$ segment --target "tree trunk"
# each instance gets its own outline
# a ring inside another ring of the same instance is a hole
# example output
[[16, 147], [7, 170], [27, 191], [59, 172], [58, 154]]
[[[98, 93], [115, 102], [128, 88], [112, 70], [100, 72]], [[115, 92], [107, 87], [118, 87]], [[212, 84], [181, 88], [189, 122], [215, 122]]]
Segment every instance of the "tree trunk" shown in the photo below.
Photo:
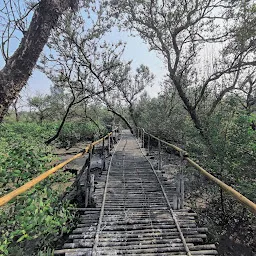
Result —
[[18, 100], [18, 99], [17, 97], [13, 103], [13, 107], [15, 112], [15, 116], [16, 122], [19, 122], [19, 116], [17, 104]]
[[134, 133], [132, 128], [128, 121], [127, 121], [125, 117], [124, 117], [119, 113], [114, 110], [115, 109], [109, 108], [109, 112], [110, 111], [114, 114], [122, 119], [127, 126], [133, 135], [133, 133]]
[[45, 142], [46, 145], [48, 145], [52, 142], [59, 137], [61, 131], [64, 125], [70, 111], [75, 101], [75, 96], [69, 104], [67, 108], [66, 112], [58, 129], [55, 135], [46, 141]]
[[5, 66], [0, 72], [0, 124], [2, 121], [4, 116], [7, 112], [9, 107], [18, 95], [27, 82], [45, 45], [47, 42], [50, 35], [51, 31], [56, 25], [60, 16], [69, 8], [75, 8], [77, 4], [78, 0], [41, 0], [34, 13], [28, 30], [21, 41], [19, 46], [15, 52], [7, 61]]
[[137, 121], [134, 115], [134, 109], [132, 104], [130, 103], [129, 109], [130, 115], [135, 126], [136, 127], [138, 127]]
[[42, 125], [44, 117], [44, 116], [40, 111], [39, 116], [39, 124]]
[[209, 151], [210, 154], [214, 156], [215, 152], [211, 143], [210, 137], [209, 136], [205, 128], [201, 122], [197, 113], [196, 109], [190, 102], [185, 92], [182, 87], [182, 86], [177, 80], [175, 76], [171, 73], [170, 68], [169, 70], [170, 76], [177, 90], [179, 95], [185, 106], [185, 108], [189, 114], [193, 122], [195, 127], [199, 132], [205, 143], [208, 147]]

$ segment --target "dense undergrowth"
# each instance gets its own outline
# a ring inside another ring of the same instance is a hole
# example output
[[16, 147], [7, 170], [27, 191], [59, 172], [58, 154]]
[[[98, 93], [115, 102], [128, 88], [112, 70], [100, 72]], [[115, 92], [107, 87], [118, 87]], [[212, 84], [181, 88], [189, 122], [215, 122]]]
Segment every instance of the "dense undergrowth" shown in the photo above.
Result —
[[[159, 98], [144, 102], [140, 108], [140, 126], [151, 133], [165, 140], [175, 144], [181, 147], [187, 151], [191, 157], [209, 172], [237, 190], [253, 202], [256, 202], [255, 192], [256, 186], [255, 172], [256, 152], [256, 132], [251, 126], [256, 119], [255, 113], [249, 113], [240, 108], [236, 105], [232, 104], [232, 99], [221, 104], [213, 116], [204, 118], [205, 130], [208, 136], [208, 142], [204, 140], [184, 110], [178, 106], [174, 107], [170, 116], [166, 117], [166, 112], [160, 97]], [[223, 256], [232, 255], [254, 255], [256, 250], [255, 245], [255, 216], [219, 188], [216, 184], [208, 180], [192, 167], [187, 165], [185, 169], [185, 190], [186, 200], [189, 206], [199, 214], [199, 219], [202, 225], [209, 228], [209, 236], [212, 242], [217, 244], [219, 249], [219, 255]]]
[[[67, 209], [71, 206], [69, 202], [62, 202], [59, 200], [64, 190], [64, 184], [69, 181], [72, 175], [67, 172], [60, 171], [40, 183], [25, 193], [16, 198], [0, 209], [0, 255], [51, 255], [51, 248], [58, 238], [71, 229], [75, 220], [74, 214]], [[47, 170], [51, 165], [50, 163], [57, 159], [53, 154], [53, 146], [45, 146], [44, 141], [55, 133], [57, 127], [57, 123], [49, 123], [41, 124], [20, 122], [14, 123], [2, 123], [0, 130], [0, 196], [4, 195]], [[59, 147], [69, 145], [81, 141], [91, 139], [98, 130], [93, 124], [76, 123], [75, 122], [66, 124], [58, 140], [54, 145]]]
[[223, 112], [218, 114], [209, 121], [209, 133], [211, 140], [211, 147], [213, 151], [213, 154], [209, 153], [209, 145], [205, 145], [193, 129], [185, 132], [188, 134], [186, 144], [187, 149], [191, 156], [199, 160], [204, 167], [216, 176], [239, 191], [251, 200], [256, 202], [255, 192], [256, 182], [254, 169], [256, 158], [256, 131], [252, 130], [250, 126], [252, 116], [249, 116], [242, 112], [238, 112], [230, 115], [230, 113], [225, 115]]
[[249, 114], [242, 110], [235, 107], [229, 102], [222, 104], [211, 118], [205, 117], [204, 121], [205, 125], [205, 132], [208, 136], [207, 141], [204, 140], [184, 110], [178, 106], [173, 109], [173, 113], [167, 118], [166, 113], [165, 106], [162, 106], [161, 98], [149, 100], [146, 105], [143, 101], [142, 107], [138, 107], [140, 111], [138, 115], [139, 125], [144, 128], [148, 132], [174, 144], [178, 145], [187, 151], [191, 157], [199, 161], [200, 164], [213, 174], [228, 184], [233, 186], [251, 200], [256, 201], [255, 192], [256, 183], [255, 176], [256, 148], [256, 131], [252, 129], [251, 124], [256, 118], [256, 114]]

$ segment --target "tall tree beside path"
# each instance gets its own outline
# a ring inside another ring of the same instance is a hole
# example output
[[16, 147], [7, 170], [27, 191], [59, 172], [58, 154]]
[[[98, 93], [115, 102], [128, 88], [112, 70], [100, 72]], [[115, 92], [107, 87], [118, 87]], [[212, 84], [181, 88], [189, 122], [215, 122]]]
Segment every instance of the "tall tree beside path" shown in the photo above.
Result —
[[27, 82], [45, 45], [47, 42], [52, 30], [56, 25], [61, 15], [66, 11], [70, 9], [74, 11], [78, 8], [78, 0], [42, 0], [34, 6], [34, 13], [27, 31], [22, 31], [24, 35], [17, 49], [10, 58], [5, 58], [6, 63], [0, 72], [0, 124], [2, 121], [4, 116], [7, 112], [9, 107], [17, 97]]
[[[208, 132], [211, 128], [208, 121], [222, 100], [233, 91], [243, 89], [245, 76], [255, 64], [255, 40], [253, 30], [247, 24], [254, 24], [255, 16], [253, 1], [246, 1], [246, 7], [241, 1], [207, 0], [200, 0], [160, 1], [122, 0], [118, 1], [112, 0], [110, 6], [112, 15], [117, 18], [123, 28], [137, 32], [148, 45], [150, 50], [155, 51], [164, 62], [169, 80], [169, 87], [176, 90], [197, 130], [213, 154], [211, 139]], [[214, 49], [214, 57], [206, 59], [207, 49]], [[243, 28], [247, 28], [245, 37]], [[206, 65], [202, 65], [205, 57]]]

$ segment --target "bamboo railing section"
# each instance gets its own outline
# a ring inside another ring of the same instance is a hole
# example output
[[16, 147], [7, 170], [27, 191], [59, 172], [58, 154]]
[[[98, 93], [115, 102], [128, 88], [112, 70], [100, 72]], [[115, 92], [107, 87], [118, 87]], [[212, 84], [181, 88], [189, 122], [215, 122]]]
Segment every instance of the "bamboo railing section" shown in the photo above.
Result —
[[23, 193], [27, 191], [34, 186], [45, 179], [59, 170], [72, 161], [81, 157], [90, 151], [92, 147], [104, 141], [105, 139], [110, 138], [113, 133], [113, 132], [117, 130], [117, 128], [116, 128], [111, 132], [107, 134], [107, 135], [96, 141], [95, 141], [88, 145], [86, 147], [83, 151], [79, 153], [67, 160], [50, 169], [33, 179], [26, 183], [20, 187], [7, 194], [0, 198], [0, 206], [2, 206]]
[[139, 136], [144, 144], [145, 137], [145, 133], [146, 134], [152, 138], [165, 145], [172, 148], [178, 152], [179, 152], [180, 156], [196, 169], [202, 174], [219, 186], [220, 188], [230, 194], [234, 199], [242, 204], [249, 210], [256, 215], [256, 204], [231, 187], [220, 180], [208, 172], [189, 157], [188, 153], [184, 150], [172, 144], [160, 139], [153, 135], [147, 132], [142, 128], [137, 128], [138, 130], [137, 129], [138, 138]]

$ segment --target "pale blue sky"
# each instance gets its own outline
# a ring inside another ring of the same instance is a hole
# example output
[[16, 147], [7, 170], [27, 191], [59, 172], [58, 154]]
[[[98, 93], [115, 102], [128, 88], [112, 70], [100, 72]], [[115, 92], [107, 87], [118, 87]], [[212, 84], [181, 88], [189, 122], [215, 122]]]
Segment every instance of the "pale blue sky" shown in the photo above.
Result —
[[[166, 72], [164, 68], [163, 62], [157, 57], [155, 52], [149, 52], [147, 46], [139, 36], [134, 37], [129, 35], [128, 32], [120, 32], [116, 30], [107, 36], [106, 35], [106, 40], [113, 41], [117, 41], [121, 40], [127, 43], [125, 51], [123, 55], [123, 60], [132, 60], [132, 66], [134, 70], [142, 64], [147, 65], [150, 69], [153, 74], [154, 72], [155, 78], [154, 85], [150, 88], [147, 89], [148, 93], [153, 97], [158, 95], [157, 94], [160, 90], [160, 83], [164, 76]], [[35, 70], [32, 76], [29, 81], [29, 88], [32, 92], [37, 90], [41, 92], [45, 93], [49, 92], [49, 86], [51, 82], [44, 74], [40, 72]]]
[[[127, 42], [127, 44], [123, 57], [124, 60], [132, 60], [132, 67], [135, 69], [142, 64], [147, 65], [155, 76], [154, 84], [151, 88], [147, 88], [149, 95], [153, 97], [157, 96], [157, 95], [160, 90], [160, 82], [164, 76], [165, 70], [162, 61], [156, 56], [155, 52], [149, 52], [146, 44], [142, 40], [139, 36], [130, 36], [128, 32], [119, 32], [116, 28], [115, 30], [105, 37], [107, 41], [117, 41], [122, 40], [123, 42]], [[37, 93], [46, 94], [50, 92], [50, 87], [51, 81], [41, 72], [35, 69], [34, 70], [26, 87], [22, 92], [25, 97], [34, 95]], [[12, 41], [11, 52], [15, 50], [18, 45], [18, 41]], [[0, 58], [0, 68], [2, 68], [4, 64], [3, 58]]]
[[[123, 60], [132, 60], [132, 66], [134, 70], [142, 64], [147, 65], [155, 76], [154, 86], [148, 89], [147, 90], [150, 96], [155, 97], [160, 90], [160, 83], [165, 73], [162, 61], [156, 56], [155, 52], [149, 52], [146, 44], [141, 40], [139, 36], [134, 37], [129, 35], [129, 32], [119, 32], [117, 28], [113, 28], [111, 33], [109, 33], [104, 37], [106, 41], [111, 42], [116, 42], [120, 41], [127, 42], [127, 46], [123, 55]], [[50, 93], [50, 88], [51, 82], [43, 73], [35, 69], [34, 70], [26, 87], [22, 92], [25, 96], [34, 95], [38, 92], [42, 94]], [[15, 51], [19, 44], [19, 40], [12, 38], [10, 46], [10, 55]], [[22, 36], [22, 32], [16, 31], [14, 35], [20, 39]], [[0, 54], [0, 69], [3, 67], [4, 63], [1, 53]], [[82, 14], [87, 21], [86, 25], [90, 24], [90, 20], [87, 20], [86, 15]], [[21, 2], [22, 6], [25, 2], [22, 0]], [[29, 16], [30, 20], [32, 16], [32, 12]], [[1, 2], [0, 0], [0, 7], [3, 7]], [[2, 20], [0, 21], [3, 23], [6, 21]], [[0, 32], [2, 31], [0, 28]]]
[[125, 51], [123, 55], [123, 59], [128, 60], [132, 60], [132, 66], [134, 70], [142, 64], [143, 64], [149, 67], [151, 71], [155, 76], [154, 84], [151, 88], [147, 88], [149, 95], [153, 97], [157, 95], [160, 90], [160, 83], [163, 79], [166, 72], [166, 70], [164, 67], [163, 61], [158, 57], [154, 51], [149, 51], [147, 46], [139, 36], [130, 36], [128, 32], [123, 32], [125, 31], [120, 32], [116, 29], [114, 29], [111, 34], [106, 37], [106, 40], [117, 41], [121, 40], [127, 43]]

